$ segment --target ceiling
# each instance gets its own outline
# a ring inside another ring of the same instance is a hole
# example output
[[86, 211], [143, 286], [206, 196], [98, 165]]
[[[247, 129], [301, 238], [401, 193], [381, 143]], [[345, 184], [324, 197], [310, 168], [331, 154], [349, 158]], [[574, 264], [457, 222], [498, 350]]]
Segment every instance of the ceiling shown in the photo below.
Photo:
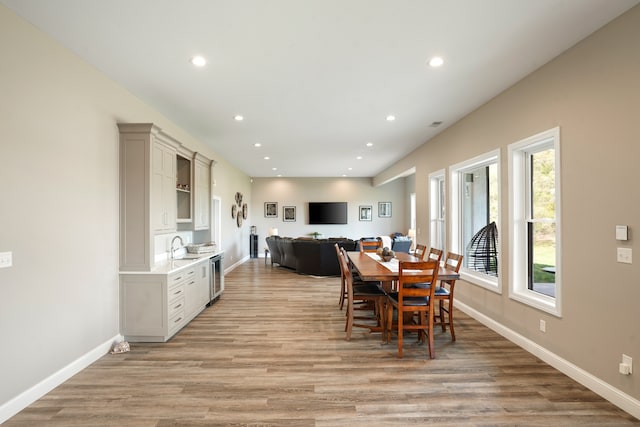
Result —
[[[634, 5], [640, 0], [171, 0], [0, 0], [6, 5], [163, 114], [251, 177], [374, 177], [429, 139]], [[196, 55], [203, 55], [208, 64], [200, 69], [189, 62]], [[437, 69], [427, 65], [431, 57], [440, 55], [445, 63]], [[385, 119], [394, 114], [395, 122]], [[244, 120], [233, 120], [239, 114]]]

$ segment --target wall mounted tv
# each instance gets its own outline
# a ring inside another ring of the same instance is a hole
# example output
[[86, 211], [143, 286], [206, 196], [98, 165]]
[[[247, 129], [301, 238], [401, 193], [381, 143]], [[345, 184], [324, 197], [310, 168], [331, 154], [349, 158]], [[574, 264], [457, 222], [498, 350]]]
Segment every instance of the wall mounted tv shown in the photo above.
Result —
[[309, 220], [309, 224], [347, 224], [347, 202], [309, 202], [308, 206]]

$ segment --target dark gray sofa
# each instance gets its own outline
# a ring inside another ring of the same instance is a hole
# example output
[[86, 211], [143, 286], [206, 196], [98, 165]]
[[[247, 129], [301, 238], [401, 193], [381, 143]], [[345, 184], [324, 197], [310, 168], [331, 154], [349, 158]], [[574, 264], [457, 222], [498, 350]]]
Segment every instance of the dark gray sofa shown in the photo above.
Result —
[[275, 236], [268, 236], [266, 240], [271, 256], [271, 262], [293, 270], [299, 273], [304, 274], [323, 276], [336, 276], [340, 275], [340, 269], [334, 247], [335, 243], [349, 251], [355, 250], [356, 245], [356, 241], [346, 238], [314, 239], [298, 238], [300, 239]]

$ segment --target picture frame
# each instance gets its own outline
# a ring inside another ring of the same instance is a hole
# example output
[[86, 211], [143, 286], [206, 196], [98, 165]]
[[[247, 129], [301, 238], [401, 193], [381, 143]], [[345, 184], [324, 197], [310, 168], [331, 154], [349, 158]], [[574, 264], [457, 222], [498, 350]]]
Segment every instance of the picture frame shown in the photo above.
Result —
[[362, 205], [360, 206], [359, 207], [359, 220], [362, 221], [372, 221], [372, 206], [370, 205]]
[[265, 218], [277, 218], [278, 216], [278, 206], [277, 202], [265, 202], [264, 205], [264, 214]]
[[391, 218], [392, 216], [392, 203], [390, 202], [379, 202], [378, 205], [378, 217], [383, 218]]
[[296, 220], [296, 207], [294, 206], [284, 206], [283, 209], [283, 221], [286, 222], [295, 222]]

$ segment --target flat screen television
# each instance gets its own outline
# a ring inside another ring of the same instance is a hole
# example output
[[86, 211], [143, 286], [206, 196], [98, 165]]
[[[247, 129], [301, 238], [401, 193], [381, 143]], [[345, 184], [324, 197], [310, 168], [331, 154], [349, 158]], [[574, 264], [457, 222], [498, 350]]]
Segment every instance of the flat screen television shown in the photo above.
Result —
[[309, 224], [347, 224], [347, 202], [309, 202], [308, 208], [309, 218]]

